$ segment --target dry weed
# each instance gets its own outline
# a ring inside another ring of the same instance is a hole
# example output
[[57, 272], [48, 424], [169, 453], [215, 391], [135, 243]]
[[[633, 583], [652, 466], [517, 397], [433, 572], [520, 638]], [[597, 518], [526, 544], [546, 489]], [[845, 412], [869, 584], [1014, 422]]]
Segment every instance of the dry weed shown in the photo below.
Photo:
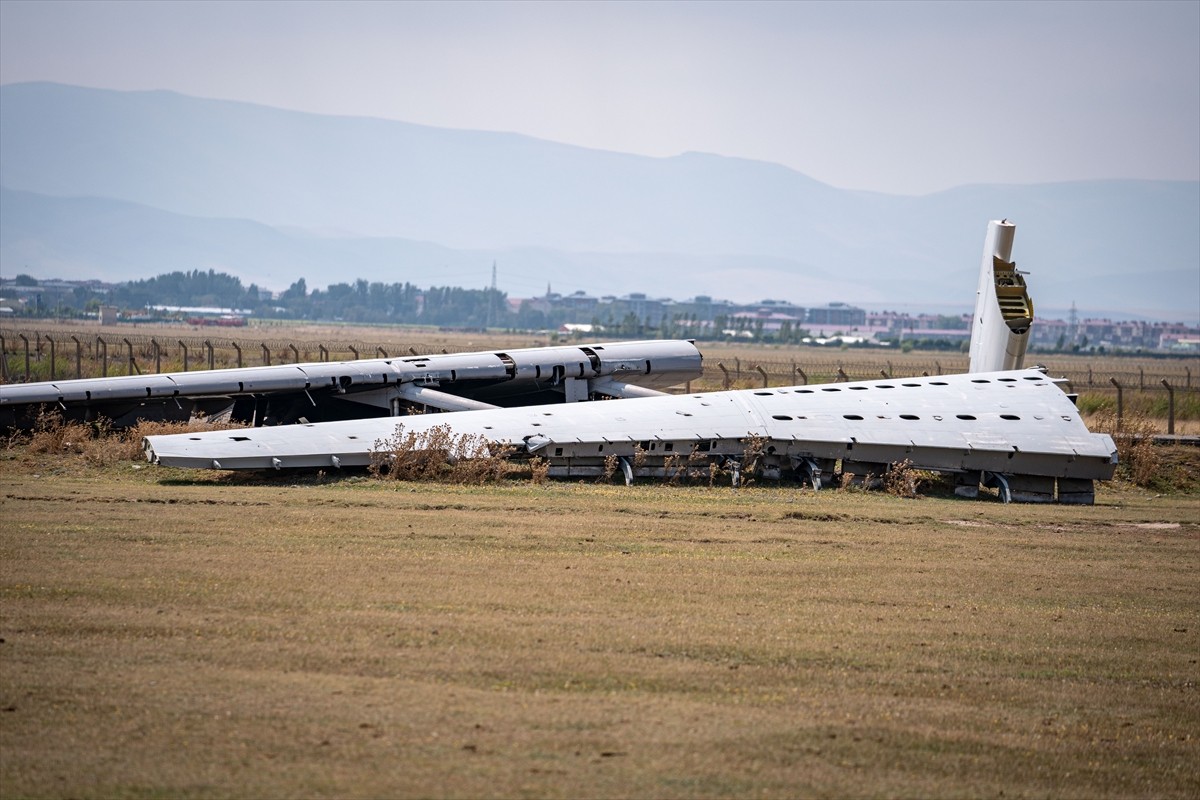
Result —
[[531, 482], [536, 485], [541, 485], [547, 482], [550, 464], [547, 459], [539, 457], [535, 457], [530, 460], [530, 468]]
[[742, 471], [745, 476], [751, 475], [759, 469], [768, 440], [765, 436], [750, 435], [744, 440], [744, 448], [742, 462]]
[[688, 456], [684, 467], [685, 477], [690, 481], [695, 480], [707, 475], [711, 479], [711, 471], [706, 464], [709, 460], [707, 455], [694, 449]]
[[57, 411], [42, 410], [37, 416], [27, 449], [32, 454], [82, 454], [85, 450], [87, 443], [92, 440], [95, 432], [90, 426], [75, 422], [66, 422]]
[[604, 483], [610, 483], [612, 480], [619, 466], [619, 458], [614, 454], [610, 454], [604, 457], [602, 474], [600, 480]]
[[635, 444], [634, 448], [634, 452], [632, 460], [632, 467], [635, 475], [638, 470], [645, 464], [647, 457], [647, 451], [639, 444]]
[[725, 471], [722, 467], [721, 464], [714, 460], [709, 462], [708, 475], [708, 485], [712, 489]]
[[677, 486], [683, 477], [686, 468], [681, 466], [681, 460], [679, 454], [672, 454], [664, 459], [663, 468], [663, 477], [669, 486]]
[[911, 460], [907, 459], [901, 462], [893, 462], [889, 467], [883, 478], [883, 487], [886, 493], [899, 497], [908, 498], [917, 498], [921, 480], [919, 472], [913, 468]]
[[[219, 430], [240, 427], [226, 422], [209, 422], [203, 419], [181, 422], [143, 421], [128, 429], [114, 429], [104, 419], [91, 423], [65, 421], [57, 411], [43, 411], [38, 415], [27, 445], [27, 452], [35, 454], [81, 455], [85, 461], [98, 466], [105, 466], [122, 461], [135, 461], [143, 458], [142, 439], [149, 435], [165, 435], [204, 430]], [[22, 443], [23, 437], [17, 433], [8, 438], [7, 446], [11, 448]]]
[[455, 434], [448, 424], [437, 425], [423, 432], [406, 431], [402, 423], [397, 425], [392, 436], [376, 441], [370, 453], [369, 473], [376, 478], [405, 481], [426, 480], [447, 480], [460, 483], [476, 484], [499, 480], [507, 473], [508, 460], [513, 451], [512, 447], [492, 444], [485, 436], [470, 434]]
[[465, 447], [464, 453], [454, 465], [450, 472], [451, 479], [459, 483], [476, 485], [502, 480], [508, 472], [510, 465], [509, 459], [515, 449], [510, 445], [495, 444], [479, 435]]
[[1097, 432], [1106, 433], [1112, 437], [1117, 447], [1119, 464], [1117, 471], [1118, 476], [1138, 486], [1150, 488], [1160, 476], [1161, 458], [1153, 440], [1156, 430], [1154, 423], [1142, 414], [1126, 415], [1120, 420], [1111, 409], [1103, 409], [1093, 418], [1092, 426]]

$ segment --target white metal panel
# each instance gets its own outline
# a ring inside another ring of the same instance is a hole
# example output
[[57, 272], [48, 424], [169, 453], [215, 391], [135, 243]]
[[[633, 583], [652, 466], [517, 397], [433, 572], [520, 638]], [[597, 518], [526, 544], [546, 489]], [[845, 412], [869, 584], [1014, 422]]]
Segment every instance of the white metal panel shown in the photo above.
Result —
[[457, 434], [482, 435], [492, 441], [518, 444], [533, 439], [547, 453], [546, 446], [663, 441], [684, 443], [760, 436], [788, 446], [790, 452], [835, 459], [860, 447], [874, 447], [882, 455], [919, 451], [934, 469], [998, 468], [1010, 463], [1029, 474], [1073, 474], [1078, 477], [1111, 477], [1114, 449], [1111, 437], [1089, 433], [1069, 398], [1039, 370], [1013, 372], [728, 392], [421, 416], [147, 438], [148, 457], [169, 466], [267, 469], [277, 457], [283, 466], [320, 466], [336, 454], [343, 465], [368, 464], [371, 450], [401, 424], [411, 432], [446, 424]]

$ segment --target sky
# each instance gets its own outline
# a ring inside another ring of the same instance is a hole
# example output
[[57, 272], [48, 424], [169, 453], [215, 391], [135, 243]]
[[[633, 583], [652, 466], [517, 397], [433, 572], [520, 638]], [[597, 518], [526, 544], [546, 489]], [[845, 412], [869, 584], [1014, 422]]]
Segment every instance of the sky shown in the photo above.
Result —
[[253, 2], [0, 0], [0, 83], [43, 81], [121, 90], [165, 89], [200, 97], [241, 101], [316, 113], [386, 118], [440, 127], [513, 132], [584, 147], [663, 157], [694, 151], [779, 163], [839, 188], [917, 195], [973, 183], [1035, 183], [1112, 178], [1200, 180], [1200, 2], [648, 2]]

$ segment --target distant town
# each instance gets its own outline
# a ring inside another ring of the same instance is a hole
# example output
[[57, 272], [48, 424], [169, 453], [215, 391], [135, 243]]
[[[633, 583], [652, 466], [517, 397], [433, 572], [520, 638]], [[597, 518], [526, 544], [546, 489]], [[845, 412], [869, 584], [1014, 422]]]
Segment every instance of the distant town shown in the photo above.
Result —
[[[26, 274], [0, 280], [0, 321], [24, 318], [97, 319], [103, 323], [173, 322], [186, 325], [241, 327], [251, 320], [306, 320], [339, 323], [432, 325], [445, 328], [556, 331], [559, 335], [720, 340], [961, 351], [968, 347], [972, 316], [868, 310], [844, 302], [804, 307], [785, 300], [765, 299], [756, 303], [737, 303], [701, 295], [682, 301], [636, 294], [594, 297], [583, 292], [557, 294], [548, 286], [544, 296], [511, 299], [497, 290], [373, 283], [361, 280], [309, 291], [302, 278], [282, 292], [270, 292], [220, 272], [198, 271], [167, 273], [147, 280], [113, 284], [97, 280], [38, 280]], [[1034, 351], [1067, 352], [1200, 354], [1200, 328], [1179, 323], [1079, 318], [1073, 312], [1068, 320], [1037, 318], [1030, 344]]]

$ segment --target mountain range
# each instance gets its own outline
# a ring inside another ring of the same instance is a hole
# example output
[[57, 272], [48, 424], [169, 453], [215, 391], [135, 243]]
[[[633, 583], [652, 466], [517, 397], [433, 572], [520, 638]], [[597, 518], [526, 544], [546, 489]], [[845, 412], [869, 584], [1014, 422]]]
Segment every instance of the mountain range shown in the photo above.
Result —
[[326, 116], [162, 92], [123, 92], [41, 83], [0, 85], [0, 274], [122, 281], [175, 270], [217, 269], [275, 290], [303, 277], [311, 288], [354, 279], [483, 287], [495, 261], [513, 296], [582, 290], [592, 295], [638, 293], [684, 299], [700, 294], [745, 302], [771, 297], [809, 306], [839, 300], [881, 307], [970, 307], [986, 222], [1003, 216], [1017, 223], [1015, 254], [1041, 308], [1077, 307], [1088, 313], [1200, 322], [1200, 182], [1113, 180], [1033, 185], [973, 185], [917, 197], [836, 189], [781, 165], [696, 153], [662, 159], [593, 150], [507, 133], [443, 129], [379, 119]]

